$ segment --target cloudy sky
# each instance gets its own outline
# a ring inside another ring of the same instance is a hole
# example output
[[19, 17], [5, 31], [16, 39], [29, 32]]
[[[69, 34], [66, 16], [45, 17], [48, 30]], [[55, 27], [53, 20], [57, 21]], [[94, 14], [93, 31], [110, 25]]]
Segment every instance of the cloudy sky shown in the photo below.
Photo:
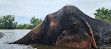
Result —
[[111, 0], [0, 0], [0, 16], [9, 15], [15, 15], [16, 17], [16, 21], [20, 24], [25, 24], [23, 23], [28, 24], [30, 23], [30, 17], [31, 19], [34, 15], [36, 18], [39, 18], [43, 20], [44, 20], [44, 19], [46, 15], [54, 12], [62, 8], [63, 6], [68, 5], [73, 5], [77, 7], [81, 10], [86, 14], [93, 18], [94, 18], [94, 15], [93, 15], [96, 9], [103, 7], [108, 8], [106, 9], [111, 9]]

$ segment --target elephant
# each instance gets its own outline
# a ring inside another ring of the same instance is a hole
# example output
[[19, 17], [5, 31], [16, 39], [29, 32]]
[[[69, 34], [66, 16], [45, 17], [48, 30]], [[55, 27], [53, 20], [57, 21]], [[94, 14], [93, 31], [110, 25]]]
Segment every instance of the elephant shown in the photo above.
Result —
[[33, 29], [26, 35], [22, 38], [14, 42], [11, 43], [16, 44], [28, 44], [37, 43], [49, 45], [62, 46], [77, 48], [93, 48], [91, 47], [96, 48], [108, 46], [111, 46], [111, 23], [109, 22], [108, 22], [101, 20], [92, 18], [85, 14], [76, 7], [71, 5], [67, 5], [69, 6], [65, 6], [61, 9], [54, 13], [50, 14], [47, 15], [42, 23], [37, 26]]

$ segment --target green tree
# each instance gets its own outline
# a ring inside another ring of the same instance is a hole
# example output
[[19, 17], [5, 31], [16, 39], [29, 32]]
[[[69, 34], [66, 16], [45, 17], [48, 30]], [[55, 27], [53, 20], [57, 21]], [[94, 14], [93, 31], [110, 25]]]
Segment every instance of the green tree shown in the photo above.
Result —
[[32, 29], [32, 26], [29, 24], [23, 24], [25, 25], [25, 29]]
[[32, 17], [30, 21], [32, 25], [32, 29], [33, 28], [40, 24], [42, 21], [41, 19], [37, 19], [34, 17]]
[[20, 24], [16, 26], [16, 29], [23, 29], [22, 25]]
[[31, 29], [32, 28], [30, 24], [24, 24], [22, 25], [20, 24], [16, 26], [16, 29]]
[[104, 20], [110, 22], [111, 22], [111, 9], [106, 9], [103, 7], [98, 9], [97, 8], [96, 13], [94, 13], [96, 19], [99, 19]]
[[1, 29], [15, 29], [17, 24], [18, 23], [14, 21], [15, 19], [16, 18], [12, 15], [5, 15], [7, 16], [2, 16], [4, 17], [0, 19], [1, 21], [2, 19], [1, 24], [3, 28]]
[[41, 23], [43, 21], [40, 19], [38, 19], [34, 17], [33, 16], [30, 20], [30, 23], [32, 24], [22, 24], [24, 25], [20, 24], [15, 27], [17, 28], [15, 29], [32, 29]]
[[2, 29], [3, 28], [2, 19], [1, 17], [0, 19], [0, 29]]

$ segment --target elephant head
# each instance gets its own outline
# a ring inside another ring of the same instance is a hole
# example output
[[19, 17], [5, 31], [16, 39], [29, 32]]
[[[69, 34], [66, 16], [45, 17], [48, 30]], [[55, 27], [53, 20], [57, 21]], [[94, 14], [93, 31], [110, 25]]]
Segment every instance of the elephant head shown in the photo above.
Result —
[[86, 20], [79, 16], [74, 13], [76, 12], [74, 12], [77, 8], [73, 6], [66, 6], [64, 7], [58, 11], [54, 13], [47, 15], [45, 19], [41, 24], [30, 31], [27, 35], [20, 39], [12, 43], [17, 44], [25, 44], [38, 43], [50, 45], [63, 46], [65, 46], [77, 48], [82, 48], [91, 47], [91, 45], [95, 47], [96, 49], [97, 47], [93, 36], [93, 32], [89, 24]]

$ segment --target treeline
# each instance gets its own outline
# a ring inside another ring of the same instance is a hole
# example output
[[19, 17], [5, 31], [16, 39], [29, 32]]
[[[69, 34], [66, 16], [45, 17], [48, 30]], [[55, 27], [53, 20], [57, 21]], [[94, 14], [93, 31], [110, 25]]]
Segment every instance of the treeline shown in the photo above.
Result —
[[31, 29], [35, 27], [41, 23], [43, 21], [40, 19], [36, 19], [38, 18], [32, 17], [30, 20], [30, 24], [18, 24], [18, 26], [16, 21], [15, 23], [15, 16], [13, 15], [7, 15], [0, 18], [0, 29]]
[[96, 19], [100, 19], [106, 21], [111, 22], [111, 9], [107, 9], [103, 7], [98, 9], [97, 8], [96, 13], [94, 13]]

